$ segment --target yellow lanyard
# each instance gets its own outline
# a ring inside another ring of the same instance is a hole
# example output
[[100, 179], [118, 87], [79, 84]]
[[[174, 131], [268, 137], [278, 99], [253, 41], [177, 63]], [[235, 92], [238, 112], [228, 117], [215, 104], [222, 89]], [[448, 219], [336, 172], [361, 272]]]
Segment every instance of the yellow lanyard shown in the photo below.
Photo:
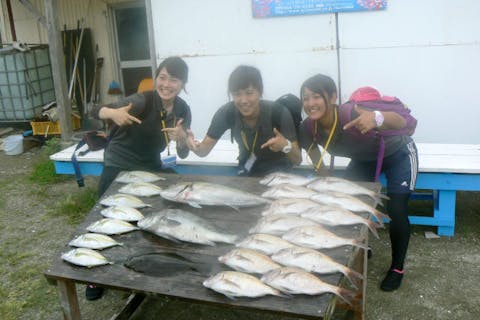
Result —
[[[165, 119], [166, 117], [164, 112], [162, 109], [161, 114], [161, 121], [162, 129], [163, 129], [167, 128]], [[167, 148], [167, 152], [169, 156], [170, 155], [169, 142], [169, 140], [168, 135], [166, 131], [164, 131], [164, 136]], [[174, 115], [174, 120], [173, 124], [176, 125], [176, 118]]]
[[256, 131], [255, 136], [253, 141], [251, 151], [250, 149], [247, 141], [246, 136], [243, 130], [241, 130], [241, 135], [242, 141], [245, 147], [251, 154], [254, 153], [256, 143], [258, 135], [258, 130]]
[[[315, 170], [318, 172], [323, 162], [323, 158], [329, 146], [337, 126], [338, 119], [338, 115], [337, 108], [334, 108], [334, 123], [332, 128], [329, 134], [329, 136], [323, 150], [319, 160], [315, 166]], [[309, 154], [311, 150], [311, 149], [316, 141], [317, 134], [318, 130], [318, 126], [317, 121], [315, 121], [314, 134], [314, 141], [310, 146], [307, 151], [307, 154]]]

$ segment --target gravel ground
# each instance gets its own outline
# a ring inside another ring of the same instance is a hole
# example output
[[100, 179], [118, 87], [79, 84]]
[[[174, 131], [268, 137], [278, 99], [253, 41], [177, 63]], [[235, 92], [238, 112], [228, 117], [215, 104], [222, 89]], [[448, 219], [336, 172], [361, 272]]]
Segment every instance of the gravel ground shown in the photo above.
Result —
[[[480, 289], [478, 285], [480, 258], [480, 193], [462, 192], [457, 197], [457, 224], [455, 236], [435, 239], [425, 239], [424, 232], [436, 230], [429, 227], [414, 226], [406, 267], [407, 271], [402, 287], [394, 293], [385, 293], [379, 290], [378, 286], [389, 264], [389, 249], [388, 232], [380, 230], [380, 239], [371, 239], [373, 255], [368, 264], [367, 319], [480, 319]], [[52, 206], [79, 191], [73, 178], [61, 183], [46, 187], [33, 184], [27, 178], [32, 171], [33, 164], [38, 161], [39, 149], [35, 147], [18, 156], [7, 156], [0, 151], [0, 252], [3, 266], [0, 273], [0, 314], [9, 314], [5, 319], [58, 319], [62, 317], [55, 287], [48, 285], [42, 273], [75, 231], [75, 226], [65, 223], [65, 217], [57, 217], [51, 214]], [[153, 297], [147, 299], [134, 315], [134, 319], [155, 319], [159, 318], [176, 319], [279, 319], [268, 314], [193, 304], [175, 299]], [[110, 319], [126, 300], [128, 293], [109, 290], [103, 298], [94, 302], [84, 301], [84, 285], [77, 285], [81, 311], [84, 319]], [[38, 271], [24, 274], [32, 285], [22, 289], [12, 277], [13, 272], [30, 267]], [[86, 181], [87, 186], [95, 187], [99, 178], [89, 177]], [[11, 301], [18, 301], [18, 306], [11, 306]], [[46, 299], [47, 303], [42, 303], [35, 299]]]

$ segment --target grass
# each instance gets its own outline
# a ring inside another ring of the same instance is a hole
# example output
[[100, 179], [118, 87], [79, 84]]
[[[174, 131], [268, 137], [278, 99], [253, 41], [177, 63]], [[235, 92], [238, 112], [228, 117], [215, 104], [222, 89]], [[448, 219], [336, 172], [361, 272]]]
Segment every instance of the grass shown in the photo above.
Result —
[[62, 216], [66, 218], [66, 222], [71, 225], [76, 225], [83, 221], [85, 217], [93, 207], [98, 199], [97, 193], [96, 189], [90, 188], [86, 188], [76, 193], [67, 195], [65, 199], [60, 202], [57, 206], [55, 210], [50, 213], [56, 216]]

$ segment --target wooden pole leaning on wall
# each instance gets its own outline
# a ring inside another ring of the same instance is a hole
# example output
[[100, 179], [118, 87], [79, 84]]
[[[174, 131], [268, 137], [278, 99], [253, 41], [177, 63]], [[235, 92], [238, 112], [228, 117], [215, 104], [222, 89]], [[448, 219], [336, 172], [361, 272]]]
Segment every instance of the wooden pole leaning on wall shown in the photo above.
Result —
[[58, 0], [44, 0], [47, 25], [47, 31], [51, 64], [56, 98], [59, 121], [60, 121], [61, 136], [62, 142], [70, 142], [72, 135], [72, 122], [71, 103], [68, 97], [68, 92], [65, 66], [64, 62], [64, 58], [60, 28], [58, 21]]

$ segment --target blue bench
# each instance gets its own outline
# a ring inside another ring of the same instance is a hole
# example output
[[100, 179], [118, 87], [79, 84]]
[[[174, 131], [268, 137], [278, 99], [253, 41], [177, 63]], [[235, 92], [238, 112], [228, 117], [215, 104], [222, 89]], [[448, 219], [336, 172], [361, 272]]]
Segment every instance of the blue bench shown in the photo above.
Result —
[[[480, 145], [454, 144], [426, 144], [419, 143], [419, 172], [416, 185], [416, 190], [430, 190], [428, 197], [433, 200], [433, 216], [409, 216], [410, 222], [419, 225], [436, 226], [438, 235], [447, 236], [453, 236], [455, 225], [456, 191], [480, 191]], [[200, 158], [192, 154], [185, 159], [177, 159], [176, 171], [180, 174], [199, 175], [236, 175], [236, 167], [238, 150], [236, 145], [226, 140], [220, 140], [210, 154], [204, 158]], [[84, 156], [78, 158], [81, 170], [84, 175], [100, 175], [103, 167], [103, 150], [88, 153]], [[56, 172], [60, 174], [74, 174], [74, 170], [70, 159], [75, 146], [72, 146], [49, 157], [54, 161]], [[312, 166], [304, 153], [302, 164], [296, 170], [301, 173], [310, 172]], [[349, 160], [345, 158], [336, 158], [335, 165], [335, 170], [341, 170], [345, 168]], [[414, 195], [425, 196], [425, 192]], [[385, 181], [381, 176], [382, 185]]]

